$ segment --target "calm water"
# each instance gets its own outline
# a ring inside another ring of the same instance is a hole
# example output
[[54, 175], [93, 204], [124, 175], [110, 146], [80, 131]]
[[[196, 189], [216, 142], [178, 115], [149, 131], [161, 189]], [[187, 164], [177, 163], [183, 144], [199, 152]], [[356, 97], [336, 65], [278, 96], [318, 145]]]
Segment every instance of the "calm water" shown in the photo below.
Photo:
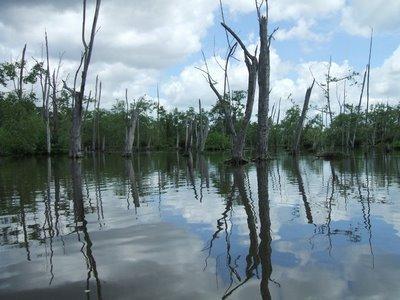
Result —
[[79, 163], [62, 158], [44, 159], [0, 160], [0, 299], [7, 299], [303, 299], [400, 299], [400, 158], [396, 156], [365, 159], [361, 157], [331, 162], [304, 157], [297, 160], [283, 155], [265, 165], [232, 168], [222, 165], [224, 157], [215, 155], [186, 158], [173, 153], [139, 155], [128, 161], [117, 156], [87, 157]]

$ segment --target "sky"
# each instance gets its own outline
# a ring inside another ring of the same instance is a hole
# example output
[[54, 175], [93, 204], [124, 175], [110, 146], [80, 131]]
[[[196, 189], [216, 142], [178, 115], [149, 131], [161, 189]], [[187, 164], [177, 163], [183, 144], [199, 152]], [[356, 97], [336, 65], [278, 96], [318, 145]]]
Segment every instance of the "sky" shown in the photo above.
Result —
[[[131, 100], [144, 94], [155, 98], [158, 84], [162, 104], [168, 109], [175, 107], [182, 109], [197, 105], [198, 98], [202, 100], [204, 107], [209, 108], [217, 101], [198, 68], [204, 67], [201, 51], [204, 51], [213, 78], [221, 85], [223, 74], [216, 60], [222, 60], [226, 50], [226, 37], [220, 23], [221, 19], [218, 0], [102, 0], [91, 66], [90, 65], [87, 91], [94, 89], [95, 76], [99, 76], [103, 86], [102, 106], [110, 109], [117, 99], [123, 99], [126, 87]], [[313, 75], [318, 81], [323, 82], [329, 60], [332, 56], [332, 76], [343, 76], [353, 71], [363, 73], [367, 63], [370, 32], [374, 29], [373, 51], [371, 65], [371, 103], [381, 103], [398, 104], [400, 90], [400, 0], [269, 0], [270, 30], [279, 27], [271, 47], [271, 106], [282, 98], [282, 110], [288, 109], [293, 103], [302, 104], [307, 86], [311, 84]], [[71, 80], [79, 61], [82, 49], [81, 34], [82, 0], [0, 0], [0, 61], [18, 59], [25, 43], [27, 43], [27, 57], [41, 58], [45, 29], [48, 33], [51, 63], [51, 68], [55, 68], [59, 57], [63, 52], [62, 76]], [[249, 49], [254, 50], [258, 43], [258, 26], [254, 0], [223, 0], [226, 23], [236, 31]], [[228, 71], [232, 90], [246, 89], [247, 72], [241, 51], [237, 51]], [[346, 103], [357, 103], [359, 99], [361, 76], [354, 83], [346, 82]], [[336, 113], [343, 98], [345, 87], [343, 81], [332, 87], [331, 97]], [[321, 107], [325, 104], [322, 91], [317, 85], [310, 100], [313, 107]], [[90, 19], [94, 11], [94, 0], [88, 0], [88, 15]], [[257, 110], [257, 101], [254, 107], [255, 114]]]

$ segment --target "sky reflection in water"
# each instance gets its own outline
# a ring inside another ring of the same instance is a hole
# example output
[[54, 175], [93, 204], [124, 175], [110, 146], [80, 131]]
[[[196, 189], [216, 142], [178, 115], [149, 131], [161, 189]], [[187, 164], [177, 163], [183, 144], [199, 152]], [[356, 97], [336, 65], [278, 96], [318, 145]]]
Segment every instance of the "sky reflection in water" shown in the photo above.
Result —
[[361, 157], [332, 162], [303, 157], [296, 159], [282, 155], [267, 164], [233, 168], [222, 165], [224, 158], [219, 155], [184, 157], [173, 153], [142, 154], [128, 161], [117, 156], [99, 156], [87, 157], [79, 163], [62, 158], [42, 159], [0, 160], [0, 298], [11, 299], [55, 298], [62, 299], [98, 298], [105, 299], [286, 299], [310, 298], [315, 299], [364, 298], [394, 299], [400, 295], [398, 280], [400, 276], [400, 159], [396, 156], [365, 159]]

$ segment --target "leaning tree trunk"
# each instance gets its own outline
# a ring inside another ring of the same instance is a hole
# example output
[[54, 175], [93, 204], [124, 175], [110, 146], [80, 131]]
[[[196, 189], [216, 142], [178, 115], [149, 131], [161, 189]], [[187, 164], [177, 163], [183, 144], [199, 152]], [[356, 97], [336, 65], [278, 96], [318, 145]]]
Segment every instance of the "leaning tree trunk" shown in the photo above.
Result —
[[299, 152], [299, 148], [301, 136], [303, 130], [304, 124], [305, 121], [311, 95], [312, 90], [315, 82], [315, 80], [314, 80], [311, 86], [307, 89], [304, 102], [302, 111], [297, 127], [293, 142], [292, 153], [293, 155], [297, 155]]
[[251, 64], [247, 58], [246, 60], [249, 75], [248, 77], [248, 81], [247, 100], [244, 118], [240, 123], [240, 129], [234, 137], [233, 139], [232, 158], [230, 162], [235, 165], [240, 165], [248, 162], [244, 159], [244, 151], [246, 139], [247, 128], [250, 122], [251, 117], [254, 103], [255, 94], [257, 78], [257, 73], [258, 65], [257, 60], [254, 56]]
[[238, 43], [242, 49], [244, 53], [245, 61], [248, 72], [247, 99], [245, 113], [243, 119], [239, 125], [239, 131], [233, 137], [232, 158], [229, 162], [235, 165], [240, 165], [248, 162], [244, 158], [244, 150], [246, 139], [247, 128], [250, 122], [251, 117], [254, 103], [255, 94], [257, 79], [258, 66], [258, 62], [257, 57], [253, 55], [249, 52], [244, 44], [237, 34], [228, 26], [224, 23], [220, 23], [233, 37]]
[[136, 108], [132, 110], [131, 117], [128, 124], [126, 131], [125, 145], [123, 155], [124, 156], [128, 157], [132, 155], [133, 150], [133, 146], [135, 135], [135, 131], [137, 122], [139, 115], [138, 111]]

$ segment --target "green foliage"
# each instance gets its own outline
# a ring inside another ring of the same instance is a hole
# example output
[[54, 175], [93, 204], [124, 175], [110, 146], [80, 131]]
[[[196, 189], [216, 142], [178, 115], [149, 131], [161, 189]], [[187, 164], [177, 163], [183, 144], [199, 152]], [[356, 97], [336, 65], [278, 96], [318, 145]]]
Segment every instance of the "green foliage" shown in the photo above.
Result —
[[21, 101], [16, 101], [16, 97], [12, 94], [8, 94], [5, 98], [1, 99], [0, 104], [0, 154], [4, 155], [15, 154], [32, 154], [38, 152], [40, 145], [44, 145], [44, 128], [43, 123], [32, 100], [29, 96]]
[[229, 136], [219, 132], [214, 131], [209, 133], [208, 138], [206, 144], [206, 149], [209, 150], [215, 151], [216, 150], [225, 150], [230, 148], [230, 140]]

